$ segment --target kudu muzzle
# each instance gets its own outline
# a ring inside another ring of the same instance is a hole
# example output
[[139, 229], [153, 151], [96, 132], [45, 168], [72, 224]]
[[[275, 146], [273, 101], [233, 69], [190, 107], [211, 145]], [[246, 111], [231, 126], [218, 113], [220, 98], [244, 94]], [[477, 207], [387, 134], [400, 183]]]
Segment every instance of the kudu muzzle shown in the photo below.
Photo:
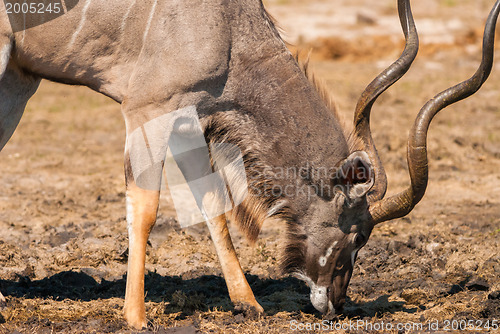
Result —
[[329, 314], [338, 314], [342, 312], [346, 299], [348, 286], [353, 272], [353, 265], [350, 263], [345, 265], [339, 270], [335, 270], [333, 277], [331, 279], [331, 283], [329, 286], [315, 285], [311, 285], [310, 299], [312, 304], [318, 312]]

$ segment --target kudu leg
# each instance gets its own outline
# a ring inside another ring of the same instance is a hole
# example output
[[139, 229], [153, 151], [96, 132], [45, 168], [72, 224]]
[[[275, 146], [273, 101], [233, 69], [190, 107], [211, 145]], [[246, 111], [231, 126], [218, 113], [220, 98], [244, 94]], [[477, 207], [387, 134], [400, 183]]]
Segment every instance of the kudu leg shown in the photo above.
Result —
[[144, 290], [146, 247], [150, 232], [156, 222], [156, 218], [159, 200], [159, 191], [140, 189], [133, 180], [127, 179], [127, 219], [129, 238], [129, 245], [128, 268], [124, 312], [124, 317], [130, 326], [139, 329], [147, 326], [145, 310]]
[[[39, 78], [24, 74], [12, 64], [4, 67], [3, 73], [0, 73], [0, 152], [12, 135], [18, 124], [24, 111], [27, 101], [35, 92], [40, 82]], [[4, 66], [4, 57], [0, 57], [0, 71]]]
[[[35, 92], [39, 85], [40, 79], [27, 75], [16, 69], [12, 63], [9, 67], [9, 62], [12, 45], [10, 40], [6, 37], [0, 36], [0, 152], [12, 135], [18, 124], [24, 111], [27, 101]], [[0, 305], [5, 304], [6, 300], [0, 292]]]
[[222, 269], [231, 300], [237, 308], [242, 307], [255, 307], [256, 310], [261, 313], [264, 311], [260, 304], [256, 300], [254, 295], [245, 277], [236, 254], [228, 229], [225, 215], [222, 215], [208, 220], [207, 223]]

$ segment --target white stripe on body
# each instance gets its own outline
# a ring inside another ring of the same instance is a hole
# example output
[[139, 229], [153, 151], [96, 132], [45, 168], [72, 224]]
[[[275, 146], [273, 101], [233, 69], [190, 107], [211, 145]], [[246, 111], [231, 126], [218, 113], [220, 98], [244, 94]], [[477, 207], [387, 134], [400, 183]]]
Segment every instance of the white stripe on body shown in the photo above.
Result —
[[154, 16], [158, 1], [159, 0], [155, 0], [150, 12], [147, 23], [145, 29], [143, 37], [143, 46], [145, 45], [146, 41], [151, 25], [153, 17]]
[[86, 2], [82, 10], [82, 12], [80, 22], [70, 41], [67, 48], [71, 49], [76, 41], [77, 38], [84, 26], [86, 21], [86, 14], [90, 6], [91, 2], [91, 0], [86, 0]]
[[61, 0], [62, 7], [65, 14], [67, 13], [67, 7], [65, 1], [66, 0]]
[[5, 45], [0, 49], [0, 81], [5, 73], [6, 69], [6, 68], [10, 58], [11, 50], [12, 47], [10, 43]]
[[127, 19], [129, 18], [131, 11], [135, 4], [136, 4], [137, 0], [132, 0], [122, 20], [121, 26], [120, 30], [121, 28], [122, 39], [123, 37], [123, 36], [126, 26]]

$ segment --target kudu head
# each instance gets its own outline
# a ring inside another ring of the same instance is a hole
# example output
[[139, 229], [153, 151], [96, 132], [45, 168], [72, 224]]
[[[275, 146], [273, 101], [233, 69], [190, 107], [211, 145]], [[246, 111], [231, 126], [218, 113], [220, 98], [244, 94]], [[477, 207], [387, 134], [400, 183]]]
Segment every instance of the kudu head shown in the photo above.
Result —
[[418, 51], [418, 37], [411, 11], [409, 0], [398, 0], [398, 10], [401, 23], [406, 40], [406, 47], [400, 58], [373, 80], [362, 94], [357, 105], [354, 118], [355, 135], [362, 141], [365, 150], [354, 152], [337, 166], [331, 183], [339, 190], [328, 201], [328, 207], [323, 203], [311, 201], [307, 209], [298, 219], [303, 227], [301, 231], [295, 224], [289, 224], [290, 240], [300, 240], [300, 245], [290, 242], [285, 250], [285, 269], [306, 282], [311, 289], [310, 299], [314, 307], [321, 312], [333, 314], [341, 311], [346, 298], [346, 294], [358, 251], [365, 245], [374, 226], [379, 223], [404, 216], [409, 213], [422, 198], [425, 192], [428, 180], [427, 133], [431, 120], [442, 109], [475, 93], [489, 76], [493, 61], [495, 27], [500, 8], [500, 0], [496, 2], [487, 20], [483, 40], [482, 62], [476, 73], [469, 79], [440, 93], [426, 103], [419, 113], [409, 134], [407, 157], [411, 184], [406, 190], [389, 197], [385, 197], [387, 186], [386, 176], [371, 135], [369, 118], [372, 106], [379, 96], [407, 72]]

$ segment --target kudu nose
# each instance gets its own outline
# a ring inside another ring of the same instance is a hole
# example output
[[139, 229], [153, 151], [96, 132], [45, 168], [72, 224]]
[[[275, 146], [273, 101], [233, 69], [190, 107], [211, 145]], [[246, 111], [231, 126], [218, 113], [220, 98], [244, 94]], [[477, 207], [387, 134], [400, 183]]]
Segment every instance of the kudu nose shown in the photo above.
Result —
[[342, 313], [343, 307], [345, 303], [346, 299], [345, 297], [335, 299], [333, 291], [330, 292], [331, 289], [327, 287], [321, 287], [315, 286], [311, 288], [310, 297], [311, 302], [315, 309], [324, 314], [338, 314]]
[[328, 289], [327, 287], [323, 287], [313, 286], [312, 288], [311, 286], [310, 299], [312, 304], [315, 308], [317, 310], [322, 313], [326, 313], [329, 309], [328, 305], [329, 307]]

